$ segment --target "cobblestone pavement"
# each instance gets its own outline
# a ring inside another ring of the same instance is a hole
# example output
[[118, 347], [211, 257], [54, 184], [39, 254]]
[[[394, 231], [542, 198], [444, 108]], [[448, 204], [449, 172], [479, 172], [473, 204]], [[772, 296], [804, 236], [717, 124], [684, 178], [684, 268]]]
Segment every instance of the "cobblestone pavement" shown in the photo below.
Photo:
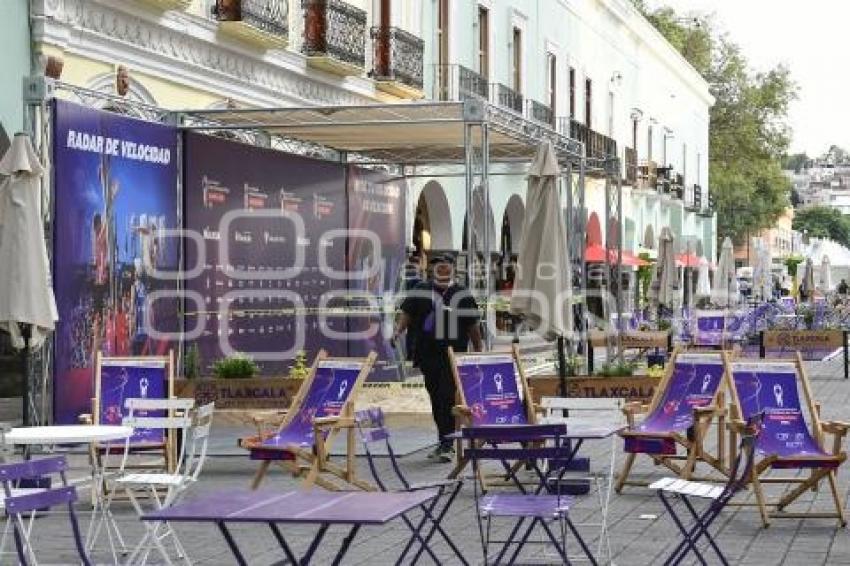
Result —
[[[834, 520], [817, 519], [799, 520], [791, 519], [775, 520], [769, 529], [762, 529], [754, 507], [736, 507], [726, 509], [714, 527], [719, 530], [719, 543], [733, 563], [752, 565], [789, 565], [850, 564], [850, 539], [847, 529], [837, 528]], [[655, 497], [641, 487], [631, 487], [612, 497], [610, 515], [611, 542], [615, 565], [645, 565], [661, 563], [677, 539], [674, 526]], [[385, 528], [365, 528], [355, 541], [344, 563], [374, 565], [394, 562], [407, 538], [407, 528], [397, 520]], [[849, 419], [850, 382], [843, 381], [840, 358], [834, 361], [809, 364], [816, 398], [823, 403], [822, 413], [825, 418]], [[256, 464], [243, 457], [223, 456], [211, 458], [192, 496], [247, 487]], [[444, 523], [471, 563], [481, 563], [481, 551], [473, 504], [472, 485], [467, 483]], [[75, 556], [66, 521], [61, 514], [37, 519], [34, 529], [40, 560], [48, 564], [73, 564]], [[233, 560], [220, 534], [210, 525], [181, 525], [176, 527], [192, 561], [197, 564], [232, 564]], [[281, 558], [271, 533], [263, 525], [235, 526], [233, 530], [251, 564], [273, 564]], [[426, 481], [444, 477], [449, 466], [427, 462], [424, 451], [418, 451], [402, 458], [403, 468], [414, 481]], [[115, 504], [115, 511], [122, 532], [129, 545], [140, 539], [142, 527], [127, 504]], [[576, 523], [591, 523], [599, 517], [597, 500], [592, 496], [580, 496], [571, 515]], [[601, 471], [606, 465], [610, 444], [601, 442], [586, 446], [595, 470]], [[316, 558], [316, 564], [329, 563], [342, 530], [331, 529]], [[314, 530], [310, 528], [286, 528], [286, 532], [296, 550], [304, 551]], [[265, 486], [283, 489], [296, 487], [296, 482], [279, 471], [272, 471]], [[826, 490], [803, 497], [809, 501], [801, 508], [826, 509], [829, 503]], [[664, 472], [654, 468], [644, 460], [635, 468], [638, 476], [657, 477]], [[95, 554], [96, 563], [112, 563], [106, 542], [102, 537]], [[557, 563], [542, 545], [537, 545], [532, 559]], [[846, 466], [839, 472], [839, 480], [846, 498], [850, 472]], [[455, 564], [445, 547], [438, 545], [434, 548], [445, 564]], [[580, 525], [579, 530], [591, 540], [598, 529], [591, 525]], [[72, 460], [81, 473], [86, 460], [77, 454]], [[579, 548], [570, 540], [571, 551], [574, 555]], [[2, 558], [2, 564], [13, 563], [8, 555]], [[418, 434], [432, 434], [424, 426]]]

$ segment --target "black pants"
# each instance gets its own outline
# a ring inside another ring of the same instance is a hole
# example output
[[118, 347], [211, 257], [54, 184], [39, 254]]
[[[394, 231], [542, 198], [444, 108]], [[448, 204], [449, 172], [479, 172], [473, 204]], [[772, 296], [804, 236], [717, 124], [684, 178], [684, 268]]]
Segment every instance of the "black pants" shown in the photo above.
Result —
[[452, 374], [447, 351], [442, 349], [432, 355], [422, 357], [419, 362], [419, 366], [423, 374], [425, 386], [431, 401], [432, 413], [438, 432], [441, 444], [451, 444], [444, 440], [445, 436], [455, 431], [455, 419], [452, 413], [452, 409], [456, 403], [456, 388]]

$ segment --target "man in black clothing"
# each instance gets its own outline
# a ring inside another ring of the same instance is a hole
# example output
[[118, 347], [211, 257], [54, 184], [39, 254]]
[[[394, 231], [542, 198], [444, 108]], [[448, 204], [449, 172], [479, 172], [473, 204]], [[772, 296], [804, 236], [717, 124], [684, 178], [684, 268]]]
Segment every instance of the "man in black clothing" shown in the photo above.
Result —
[[439, 255], [431, 260], [433, 277], [410, 291], [402, 304], [393, 339], [408, 329], [415, 330], [414, 364], [420, 368], [431, 401], [433, 417], [438, 430], [439, 446], [427, 457], [445, 462], [453, 461], [453, 444], [445, 437], [454, 431], [455, 425], [452, 409], [456, 402], [456, 388], [448, 356], [448, 348], [452, 347], [455, 352], [466, 352], [470, 341], [476, 351], [481, 351], [482, 340], [479, 324], [480, 315], [477, 304], [470, 291], [454, 282], [454, 259], [447, 255]]

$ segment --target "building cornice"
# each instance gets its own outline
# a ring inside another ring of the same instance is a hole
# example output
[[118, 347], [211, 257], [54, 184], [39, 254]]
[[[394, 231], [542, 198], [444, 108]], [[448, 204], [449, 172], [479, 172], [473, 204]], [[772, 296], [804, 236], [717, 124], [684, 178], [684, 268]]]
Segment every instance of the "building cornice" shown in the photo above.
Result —
[[325, 76], [307, 67], [304, 56], [287, 50], [258, 50], [217, 33], [217, 22], [185, 12], [177, 11], [158, 13], [132, 2], [105, 0], [32, 0], [34, 43], [54, 46], [66, 52], [109, 63], [123, 63], [140, 72], [189, 87], [212, 92], [220, 96], [236, 99], [252, 105], [267, 106], [323, 104], [328, 105], [361, 104], [375, 100], [373, 82], [366, 78]]

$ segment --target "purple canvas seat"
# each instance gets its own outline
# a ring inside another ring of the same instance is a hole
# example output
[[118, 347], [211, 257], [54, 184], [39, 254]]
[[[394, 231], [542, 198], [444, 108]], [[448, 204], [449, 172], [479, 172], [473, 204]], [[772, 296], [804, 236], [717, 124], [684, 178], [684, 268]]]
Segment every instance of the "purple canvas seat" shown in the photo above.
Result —
[[[570, 564], [567, 554], [566, 534], [569, 529], [591, 564], [598, 563], [570, 518], [569, 512], [573, 499], [561, 492], [567, 465], [574, 455], [574, 450], [566, 440], [567, 424], [549, 424], [544, 425], [495, 425], [463, 428], [462, 436], [470, 445], [466, 452], [474, 468], [474, 496], [485, 564], [515, 563], [537, 526], [544, 532], [547, 544], [552, 544], [564, 564]], [[486, 493], [481, 466], [485, 461], [497, 461], [506, 467], [509, 460], [525, 462], [538, 478], [537, 488], [532, 493], [517, 481], [518, 492]], [[498, 518], [511, 518], [515, 520], [510, 532], [504, 540], [493, 539], [492, 521]], [[498, 550], [491, 555], [490, 547], [497, 544]], [[548, 464], [545, 471], [540, 464], [544, 462]]]
[[[508, 425], [534, 424], [536, 420], [531, 393], [521, 366], [518, 350], [515, 346], [511, 352], [456, 354], [450, 351], [450, 359], [457, 390], [457, 404], [454, 409], [458, 429], [469, 426]], [[457, 478], [468, 463], [468, 458], [464, 455], [462, 443], [458, 439], [457, 462], [448, 478]]]
[[[25, 566], [35, 562], [35, 553], [29, 539], [30, 531], [24, 524], [24, 516], [38, 510], [66, 504], [76, 549], [82, 563], [86, 566], [90, 566], [91, 562], [87, 554], [82, 538], [74, 507], [77, 497], [75, 486], [69, 486], [65, 473], [68, 468], [65, 456], [57, 456], [38, 460], [30, 460], [18, 463], [0, 465], [0, 478], [5, 496], [3, 504], [12, 526], [19, 562]], [[14, 486], [21, 480], [33, 480], [54, 474], [59, 475], [61, 483], [60, 487], [45, 489], [14, 496]]]
[[[733, 414], [736, 419], [746, 419], [755, 414], [764, 414], [763, 429], [756, 445], [758, 460], [755, 464], [752, 481], [764, 525], [769, 525], [769, 517], [801, 517], [812, 516], [836, 518], [843, 527], [845, 523], [843, 504], [837, 490], [835, 471], [846, 459], [846, 453], [843, 449], [843, 439], [850, 427], [844, 422], [822, 422], [811, 394], [811, 389], [798, 352], [796, 362], [730, 362]], [[824, 479], [829, 483], [835, 505], [835, 513], [802, 514], [785, 512], [786, 508], [807, 491], [814, 488]], [[798, 485], [784, 494], [777, 502], [768, 503], [764, 495], [762, 485], [767, 482]], [[808, 474], [791, 477], [762, 477], [777, 469], [810, 470]], [[824, 432], [833, 436], [832, 451], [825, 449]], [[775, 507], [777, 512], [770, 513], [767, 507]]]
[[[469, 564], [441, 524], [463, 485], [463, 481], [459, 479], [445, 480], [414, 484], [409, 482], [401, 470], [390, 440], [390, 433], [385, 424], [384, 413], [380, 407], [373, 407], [368, 409], [356, 412], [355, 417], [359, 434], [366, 453], [368, 464], [374, 481], [380, 491], [412, 492], [423, 490], [437, 490], [437, 496], [420, 506], [423, 517], [415, 524], [407, 514], [401, 516], [402, 520], [414, 534], [403, 550], [399, 562], [403, 560], [418, 538], [420, 532], [428, 525], [427, 532], [421, 541], [420, 548], [414, 556], [411, 563], [415, 564], [424, 550], [437, 564], [441, 562], [427, 544], [438, 533], [463, 565]], [[396, 479], [397, 488], [393, 489], [390, 484], [379, 472], [371, 446], [380, 443], [384, 445]]]
[[[721, 399], [725, 376], [723, 360], [719, 353], [680, 353], [677, 349], [673, 354], [667, 373], [659, 384], [649, 405], [629, 403], [624, 408], [629, 428], [620, 433], [624, 440], [627, 457], [615, 487], [618, 492], [627, 484], [646, 485], [641, 482], [632, 482], [627, 480], [637, 454], [647, 454], [680, 476], [687, 479], [691, 476], [698, 461], [704, 462], [725, 475], [722, 446], [719, 441], [714, 455], [702, 446], [709, 427], [716, 418], [721, 433], [724, 419]], [[685, 456], [677, 456], [677, 444], [685, 449]], [[638, 424], [635, 417], [642, 412], [647, 416]]]
[[[323, 478], [322, 474], [326, 472], [337, 476], [350, 484], [366, 489], [373, 489], [371, 485], [356, 478], [356, 469], [353, 453], [348, 455], [344, 468], [328, 461], [328, 446], [341, 430], [346, 430], [349, 437], [348, 448], [354, 447], [354, 400], [363, 382], [370, 372], [376, 356], [373, 352], [367, 358], [328, 358], [323, 351], [318, 355], [309, 375], [305, 379], [284, 418], [276, 430], [268, 430], [265, 419], [255, 418], [258, 430], [257, 435], [240, 439], [239, 445], [248, 450], [250, 459], [262, 462], [251, 485], [255, 490], [260, 484], [272, 462], [288, 464], [296, 475], [306, 469], [305, 488], [317, 484], [332, 489], [338, 489], [337, 485]], [[303, 470], [301, 462], [305, 463]]]

